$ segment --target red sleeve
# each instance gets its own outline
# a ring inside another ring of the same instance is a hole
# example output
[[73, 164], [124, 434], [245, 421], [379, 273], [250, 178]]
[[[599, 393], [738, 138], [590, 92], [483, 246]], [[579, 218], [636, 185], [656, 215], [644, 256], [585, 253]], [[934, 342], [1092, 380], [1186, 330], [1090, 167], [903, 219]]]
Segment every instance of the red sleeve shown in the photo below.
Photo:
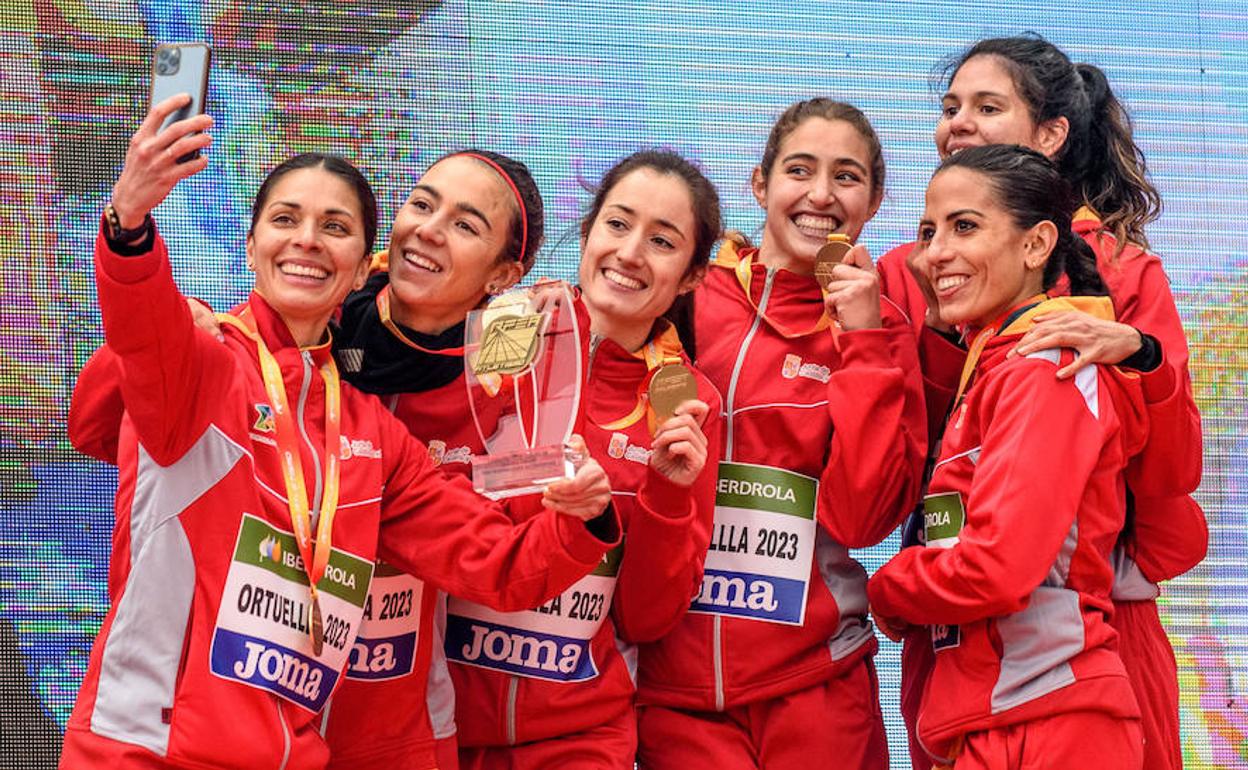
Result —
[[886, 253], [878, 262], [882, 300], [902, 314], [915, 335], [918, 347], [918, 357], [923, 379], [924, 396], [929, 440], [934, 442], [941, 435], [966, 357], [966, 351], [926, 325], [927, 302], [905, 262], [914, 244], [903, 244]]
[[157, 233], [151, 252], [137, 256], [122, 256], [112, 252], [103, 236], [102, 225], [95, 244], [96, 282], [106, 341], [119, 360], [121, 398], [132, 421], [141, 444], [156, 463], [167, 466], [178, 460], [198, 439], [209, 424], [214, 401], [199, 394], [226, 392], [235, 371], [232, 353], [207, 335], [196, 333], [187, 302], [174, 284], [165, 244]]
[[883, 540], [911, 510], [918, 499], [927, 446], [923, 389], [912, 331], [885, 308], [885, 328], [850, 331], [839, 335], [840, 361], [828, 381], [828, 407], [833, 427], [829, 455], [819, 481], [818, 522], [839, 542], [851, 548], [869, 547]]
[[631, 642], [655, 641], [667, 633], [684, 615], [701, 583], [705, 558], [710, 543], [721, 436], [720, 403], [710, 403], [711, 409], [703, 426], [708, 443], [707, 464], [690, 488], [676, 486], [652, 469], [648, 471], [627, 524], [626, 542], [612, 607], [613, 619], [620, 637]]
[[1200, 483], [1203, 455], [1200, 415], [1193, 397], [1188, 366], [1189, 354], [1185, 336], [1168, 281], [1159, 259], [1151, 254], [1137, 252], [1118, 263], [1122, 272], [1115, 286], [1114, 298], [1118, 319], [1156, 338], [1162, 347], [1163, 362], [1155, 371], [1140, 374], [1150, 422], [1148, 441], [1135, 463], [1139, 467], [1131, 472], [1149, 487], [1132, 489], [1143, 496], [1169, 496], [1193, 492]]
[[441, 473], [430, 459], [426, 448], [378, 402], [376, 415], [382, 427], [385, 469], [379, 555], [387, 561], [451, 594], [502, 611], [518, 611], [534, 607], [556, 595], [596, 567], [605, 552], [619, 542], [620, 525], [615, 513], [610, 513], [608, 540], [600, 540], [578, 519], [547, 509], [517, 525], [499, 504], [475, 493], [465, 476]]
[[68, 418], [68, 436], [71, 443], [79, 452], [107, 463], [117, 466], [118, 442], [124, 407], [121, 392], [121, 362], [109, 347], [103, 345], [90, 358], [79, 373], [71, 399]]
[[1177, 577], [1195, 566], [1205, 557], [1208, 544], [1208, 526], [1201, 507], [1189, 494], [1163, 498], [1136, 497], [1134, 501], [1134, 529], [1127, 551], [1148, 580], [1157, 583]]
[[[880, 615], [923, 625], [966, 623], [1020, 611], [1049, 571], [1075, 519], [1084, 490], [1101, 456], [1103, 430], [1073, 380], [1058, 381], [1053, 363], [1039, 359], [1019, 359], [984, 378], [976, 416], [982, 438], [980, 458], [964, 505], [966, 518], [957, 543], [948, 548], [906, 547], [868, 581], [869, 602]], [[1064, 364], [1071, 354], [1063, 353]]]

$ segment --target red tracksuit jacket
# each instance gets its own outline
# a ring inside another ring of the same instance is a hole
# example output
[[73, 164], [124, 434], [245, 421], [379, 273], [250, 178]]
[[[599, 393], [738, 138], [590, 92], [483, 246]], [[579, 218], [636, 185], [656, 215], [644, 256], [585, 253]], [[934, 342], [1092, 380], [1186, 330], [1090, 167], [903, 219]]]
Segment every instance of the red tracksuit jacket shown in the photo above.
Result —
[[[1073, 228], [1097, 254], [1098, 268], [1110, 291], [1116, 319], [1152, 335], [1160, 342], [1165, 360], [1157, 369], [1140, 375], [1150, 415], [1150, 437], [1147, 449], [1137, 462], [1152, 463], [1141, 471], [1162, 473], [1170, 479], [1170, 486], [1162, 497], [1135, 496], [1135, 531], [1127, 549], [1117, 559], [1119, 579], [1116, 584], [1115, 599], [1153, 599], [1157, 594], [1155, 583], [1178, 576], [1202, 560], [1207, 546], [1208, 529], [1202, 512], [1190, 495], [1199, 485], [1203, 460], [1200, 417], [1191, 392], [1187, 343], [1163, 267], [1157, 257], [1129, 243], [1115, 259], [1117, 242], [1091, 210], [1083, 207], [1074, 217]], [[924, 325], [926, 302], [904, 263], [914, 244], [904, 244], [883, 255], [878, 265], [883, 293], [909, 316], [919, 344], [928, 398], [929, 427], [941, 428], [965, 354]], [[1054, 297], [1068, 292], [1064, 280], [1049, 293]]]
[[664, 639], [642, 648], [639, 696], [641, 702], [697, 710], [721, 710], [798, 691], [838, 675], [874, 652], [877, 644], [866, 616], [865, 573], [847, 549], [872, 545], [885, 538], [917, 500], [926, 442], [922, 388], [912, 333], [889, 307], [884, 307], [885, 328], [840, 333], [813, 330], [823, 315], [822, 296], [814, 278], [753, 264], [747, 273], [733, 248], [723, 249], [697, 294], [698, 365], [724, 397], [725, 428], [715, 523], [701, 590], [688, 613]]
[[[445, 623], [445, 595], [430, 584], [379, 564], [369, 587], [368, 609], [350, 654], [346, 674], [321, 713], [320, 728], [331, 749], [329, 768], [383, 767], [387, 770], [426, 770], [440, 765], [435, 741], [454, 736], [454, 694], [442, 647], [442, 633]], [[462, 377], [431, 391], [382, 397], [383, 404], [427, 446], [430, 460], [444, 472], [469, 476], [471, 455], [483, 450], [468, 410], [467, 393]], [[77, 450], [117, 466], [117, 442], [124, 409], [119, 390], [120, 362], [107, 346], [91, 357], [80, 373], [69, 411], [69, 437]], [[110, 572], [109, 598], [117, 599], [119, 571]], [[377, 703], [386, 703], [387, 718], [376, 719]], [[121, 493], [133, 492], [133, 480], [119, 484]], [[121, 466], [121, 474], [134, 469]]]
[[[883, 615], [930, 627], [937, 662], [924, 691], [918, 722], [919, 737], [933, 759], [950, 763], [964, 734], [1062, 713], [1091, 709], [1124, 718], [1138, 717], [1139, 711], [1115, 647], [1115, 634], [1107, 622], [1113, 573], [1109, 558], [1125, 512], [1124, 470], [1147, 438], [1147, 417], [1138, 379], [1107, 367], [1088, 367], [1072, 380], [1058, 381], [1054, 369], [1073, 360], [1071, 351], [1049, 350], [1010, 360], [1005, 357], [1039, 313], [1076, 308], [1112, 317], [1108, 302], [1076, 298], [1040, 301], [1014, 311], [975, 364], [972, 385], [951, 416], [925, 502], [927, 546], [905, 548], [870, 580], [868, 590], [873, 609]], [[1133, 486], [1148, 493], [1165, 481], [1132, 476]]]
[[[1151, 600], [1159, 593], [1155, 583], [1182, 574], [1203, 558], [1207, 544], [1207, 528], [1202, 511], [1190, 494], [1199, 483], [1201, 458], [1200, 421], [1191, 393], [1186, 339], [1159, 258], [1129, 244], [1117, 259], [1112, 258], [1117, 243], [1091, 211], [1086, 208], [1077, 213], [1072, 227], [1097, 253], [1098, 268], [1111, 290], [1117, 319], [1145, 331], [1159, 340], [1165, 359], [1161, 367], [1140, 375], [1150, 415], [1150, 437], [1145, 451], [1155, 458], [1149, 472], [1171, 480], [1174, 488], [1159, 496], [1135, 496], [1133, 533], [1129, 543], [1114, 550], [1115, 600]], [[929, 423], [940, 433], [965, 353], [925, 326], [926, 302], [904, 262], [915, 244], [904, 244], [883, 255], [878, 265], [884, 292], [910, 315], [920, 346], [928, 395]], [[917, 767], [927, 767], [914, 740], [913, 724], [933, 655], [924, 633], [912, 638], [908, 636], [903, 651], [902, 710], [911, 734], [911, 753]], [[1168, 649], [1169, 643], [1158, 626], [1159, 639], [1154, 641]]]
[[[157, 236], [152, 253], [129, 258], [112, 253], [101, 235], [96, 244], [97, 282], [107, 341], [120, 360], [121, 394], [127, 409], [117, 446], [121, 474], [110, 581], [113, 602], [91, 653], [88, 670], [66, 732], [62, 767], [321, 768], [329, 757], [315, 721], [350, 655], [377, 554], [448, 589], [509, 609], [530, 605], [561, 590], [599, 562], [607, 546], [574, 519], [549, 513], [519, 527], [460, 481], [447, 481], [431, 463], [426, 450], [373, 398], [342, 387], [341, 483], [330, 566], [319, 586], [326, 617], [325, 648], [315, 656], [307, 639], [308, 591], [292, 533], [280, 465], [254, 343], [228, 326], [224, 345], [194, 330], [185, 302], [173, 283], [164, 244]], [[311, 448], [323, 445], [324, 385], [315, 371], [328, 355], [328, 345], [300, 350], [263, 300], [253, 296], [246, 308], [281, 367], [288, 398], [307, 441], [299, 448], [309, 490], [320, 489], [320, 460]]]
[[1110, 291], [1117, 319], [1155, 337], [1161, 345], [1165, 361], [1152, 372], [1141, 374], [1151, 424], [1147, 450], [1135, 461], [1141, 464], [1136, 475], [1161, 476], [1171, 482], [1163, 495], [1145, 495], [1134, 489], [1133, 533], [1116, 559], [1115, 600], [1151, 600], [1159, 594], [1156, 583], [1179, 576], [1204, 559], [1209, 533], [1203, 512], [1191, 496], [1200, 483], [1203, 459], [1200, 416], [1192, 394], [1186, 339], [1160, 258], [1129, 243], [1115, 260], [1112, 256], [1118, 243], [1088, 208], [1078, 211], [1072, 227], [1097, 253], [1098, 269]]
[[[594, 572], [553, 600], [529, 612], [504, 615], [452, 597], [445, 645], [456, 693], [458, 737], [461, 746], [505, 746], [571, 735], [609, 722], [632, 708], [637, 672], [635, 643], [656, 640], [673, 627], [684, 613], [702, 580], [702, 567], [710, 536], [716, 469], [714, 459], [720, 439], [720, 399], [710, 381], [684, 360], [697, 379], [698, 397], [712, 408], [703, 426], [709, 444], [707, 465], [692, 487], [677, 486], [649, 467], [651, 433], [646, 417], [634, 413], [649, 372], [642, 355], [629, 353], [610, 340], [601, 340], [590, 355], [584, 434], [590, 453], [603, 464], [611, 480], [614, 506], [626, 530], [623, 547]], [[668, 352], [680, 350], [673, 328], [659, 336]], [[630, 412], [641, 418], [615, 428], [602, 427], [625, 422]]]

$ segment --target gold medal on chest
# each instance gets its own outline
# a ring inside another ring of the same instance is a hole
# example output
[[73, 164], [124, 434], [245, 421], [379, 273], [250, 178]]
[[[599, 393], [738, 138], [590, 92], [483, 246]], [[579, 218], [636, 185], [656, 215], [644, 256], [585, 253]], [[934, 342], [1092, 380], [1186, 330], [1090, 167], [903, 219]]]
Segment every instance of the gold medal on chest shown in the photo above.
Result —
[[323, 649], [324, 637], [324, 629], [323, 618], [317, 595], [314, 589], [311, 596], [310, 611], [310, 632], [314, 657], [320, 657]]

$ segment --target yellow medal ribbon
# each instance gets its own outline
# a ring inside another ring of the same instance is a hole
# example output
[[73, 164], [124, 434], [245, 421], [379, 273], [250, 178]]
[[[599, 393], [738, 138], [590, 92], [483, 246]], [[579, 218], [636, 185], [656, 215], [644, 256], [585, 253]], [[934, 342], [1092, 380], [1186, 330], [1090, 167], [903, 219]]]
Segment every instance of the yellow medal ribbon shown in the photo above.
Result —
[[223, 313], [216, 316], [219, 321], [237, 328], [257, 346], [264, 386], [274, 413], [276, 440], [281, 461], [290, 516], [305, 571], [309, 580], [312, 602], [310, 630], [315, 654], [319, 656], [323, 639], [323, 628], [316, 586], [324, 575], [332, 548], [332, 528], [338, 502], [341, 416], [341, 383], [333, 357], [329, 356], [318, 369], [325, 383], [325, 483], [314, 544], [311, 535], [310, 508], [299, 452], [297, 431], [286, 394], [280, 366], [261, 338], [248, 309], [244, 310], [244, 318]]
[[747, 299], [756, 312], [761, 316], [786, 339], [792, 339], [807, 336], [828, 329], [833, 329], [834, 335], [836, 330], [825, 308], [818, 322], [809, 330], [793, 332], [760, 311], [753, 298], [751, 290], [752, 279], [753, 253], [742, 258], [737, 251], [737, 244], [730, 240], [725, 240], [716, 257], [715, 264], [732, 268], [739, 283], [742, 287]]
[[646, 363], [647, 374], [638, 385], [636, 405], [628, 414], [621, 418], [598, 426], [604, 430], [624, 430], [637, 422], [645, 415], [652, 436], [657, 427], [654, 413], [649, 404], [649, 384], [656, 371], [665, 365], [682, 363], [681, 354], [683, 350], [676, 328], [669, 324], [665, 330], [651, 339], [642, 349], [633, 355]]

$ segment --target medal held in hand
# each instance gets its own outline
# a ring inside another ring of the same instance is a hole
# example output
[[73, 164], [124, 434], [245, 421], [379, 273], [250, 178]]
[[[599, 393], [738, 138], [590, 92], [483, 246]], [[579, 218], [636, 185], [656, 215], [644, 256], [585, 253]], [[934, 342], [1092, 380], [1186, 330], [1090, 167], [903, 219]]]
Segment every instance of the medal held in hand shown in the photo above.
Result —
[[648, 389], [649, 403], [655, 418], [655, 426], [661, 425], [673, 416], [677, 407], [683, 402], [698, 398], [696, 379], [686, 366], [679, 363], [670, 363], [664, 365], [655, 372], [650, 381]]
[[826, 291], [833, 278], [833, 268], [842, 262], [853, 246], [848, 237], [841, 233], [830, 233], [827, 237], [827, 243], [820, 248], [815, 259], [814, 274], [821, 288]]
[[563, 283], [555, 283], [505, 294], [492, 300], [486, 308], [468, 313], [465, 331], [465, 380], [473, 419], [487, 454], [473, 457], [473, 482], [475, 491], [497, 498], [536, 492], [555, 480], [573, 477], [580, 458], [566, 448], [578, 412], [583, 373], [583, 357], [580, 331], [571, 295]]

